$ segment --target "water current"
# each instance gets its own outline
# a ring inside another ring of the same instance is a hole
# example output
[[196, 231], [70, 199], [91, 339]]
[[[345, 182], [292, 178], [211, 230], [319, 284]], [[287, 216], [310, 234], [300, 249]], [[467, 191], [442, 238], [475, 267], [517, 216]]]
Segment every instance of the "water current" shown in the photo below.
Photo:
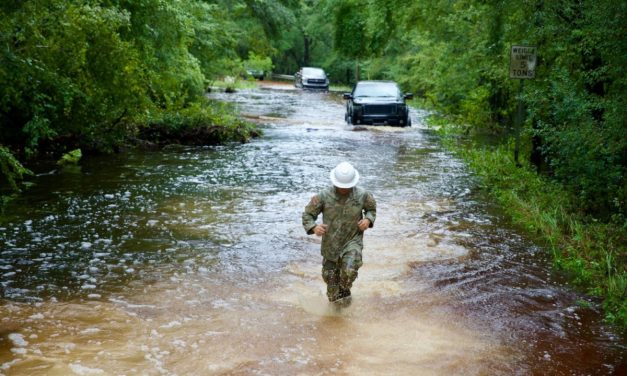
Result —
[[[259, 123], [265, 135], [248, 143], [199, 148], [173, 147], [157, 152], [129, 151], [118, 155], [86, 158], [78, 168], [59, 170], [52, 166], [38, 166], [37, 184], [9, 205], [0, 226], [0, 375], [585, 375], [627, 374], [625, 338], [604, 325], [598, 301], [577, 291], [553, 270], [545, 250], [513, 226], [479, 189], [467, 166], [440, 146], [437, 135], [423, 126], [424, 111], [413, 110], [413, 128], [378, 127], [353, 128], [345, 124], [343, 103], [337, 93], [304, 92], [285, 85], [267, 85], [259, 89], [210, 94], [216, 99], [231, 102], [248, 118]], [[325, 299], [318, 237], [305, 235], [300, 222], [300, 213], [312, 195], [329, 184], [329, 170], [344, 159], [353, 163], [362, 175], [360, 184], [373, 193], [378, 203], [378, 222], [365, 234], [364, 263], [353, 289], [353, 305], [337, 311]]]

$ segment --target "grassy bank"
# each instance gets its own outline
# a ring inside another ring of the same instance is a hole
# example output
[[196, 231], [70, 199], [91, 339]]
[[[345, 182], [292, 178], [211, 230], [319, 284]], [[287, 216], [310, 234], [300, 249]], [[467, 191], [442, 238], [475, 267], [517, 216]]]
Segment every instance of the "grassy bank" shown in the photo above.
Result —
[[516, 167], [513, 158], [513, 143], [486, 146], [470, 136], [462, 138], [463, 128], [433, 119], [432, 123], [443, 136], [444, 144], [467, 162], [469, 166], [478, 177], [480, 186], [494, 198], [513, 221], [544, 242], [553, 256], [554, 265], [567, 273], [573, 283], [590, 294], [602, 298], [607, 321], [616, 325], [623, 330], [627, 329], [627, 229], [622, 223], [604, 223], [580, 214], [576, 197], [561, 186], [548, 178], [538, 175], [530, 164], [523, 160], [520, 167]]
[[199, 146], [208, 145], [214, 145], [229, 142], [248, 142], [252, 137], [256, 137], [261, 133], [253, 124], [239, 118], [232, 105], [215, 101], [203, 100], [178, 111], [155, 111], [148, 113], [140, 119], [137, 128], [135, 141], [141, 144], [147, 143], [162, 146], [170, 144], [178, 144]]

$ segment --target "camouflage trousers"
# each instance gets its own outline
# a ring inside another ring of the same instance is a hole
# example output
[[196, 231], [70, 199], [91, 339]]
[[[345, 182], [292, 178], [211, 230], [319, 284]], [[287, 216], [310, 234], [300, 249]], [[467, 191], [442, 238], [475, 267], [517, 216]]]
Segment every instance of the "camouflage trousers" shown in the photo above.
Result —
[[330, 302], [351, 296], [350, 288], [358, 275], [358, 270], [362, 265], [362, 257], [360, 248], [348, 246], [344, 251], [338, 260], [323, 259], [322, 275], [323, 279], [327, 285], [327, 296]]

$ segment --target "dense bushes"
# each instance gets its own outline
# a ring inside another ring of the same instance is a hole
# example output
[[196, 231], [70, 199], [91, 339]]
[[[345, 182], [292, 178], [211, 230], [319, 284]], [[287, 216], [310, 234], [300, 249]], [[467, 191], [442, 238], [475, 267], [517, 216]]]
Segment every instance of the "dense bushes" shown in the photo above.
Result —
[[544, 172], [566, 185], [581, 198], [581, 210], [601, 219], [625, 220], [625, 144], [624, 105], [624, 77], [621, 72], [626, 54], [620, 24], [624, 24], [624, 12], [615, 12], [609, 4], [570, 2], [537, 3], [523, 8], [507, 6], [507, 2], [481, 3], [466, 1], [454, 5], [433, 4], [433, 9], [427, 9], [428, 4], [406, 4], [398, 19], [412, 20], [412, 24], [402, 23], [405, 34], [389, 43], [404, 46], [399, 53], [369, 61], [365, 71], [377, 77], [394, 78], [424, 97], [424, 103], [453, 116], [457, 121], [466, 123], [476, 131], [506, 134], [512, 122], [518, 84], [507, 79], [507, 62], [509, 45], [517, 43], [539, 45], [540, 61], [537, 79], [528, 83], [524, 99], [529, 113], [526, 125], [527, 141], [534, 135], [541, 143], [538, 147], [547, 163], [542, 165]]
[[168, 144], [203, 145], [213, 145], [228, 141], [246, 142], [253, 136], [257, 136], [258, 132], [252, 124], [237, 118], [228, 104], [203, 101], [176, 112], [170, 111], [164, 111], [152, 112], [145, 115], [142, 121], [137, 134], [137, 140], [144, 145], [154, 144], [163, 146]]
[[[0, 155], [3, 178], [11, 188], [16, 188], [25, 171], [19, 162], [51, 152], [55, 156], [78, 147], [89, 152], [112, 152], [150, 124], [172, 129], [169, 133], [174, 137], [177, 125], [166, 121], [172, 120], [206, 129], [208, 124], [214, 129], [212, 142], [247, 139], [251, 134], [251, 127], [213, 105], [205, 103], [204, 93], [208, 83], [220, 75], [235, 75], [243, 72], [244, 61], [249, 55], [267, 64], [269, 60], [252, 46], [242, 46], [237, 39], [247, 33], [254, 34], [258, 41], [264, 41], [262, 21], [255, 17], [246, 1], [110, 0], [106, 1], [29, 0], [25, 1], [3, 1], [0, 5]], [[241, 30], [237, 22], [259, 26]], [[155, 122], [146, 114], [160, 114], [161, 122]]]
[[15, 2], [13, 7], [8, 4], [3, 5], [0, 20], [0, 44], [4, 47], [0, 56], [2, 69], [0, 76], [1, 143], [23, 149], [27, 156], [37, 152], [40, 141], [70, 134], [80, 134], [92, 139], [111, 132], [116, 125], [116, 120], [126, 112], [137, 110], [143, 97], [138, 59], [129, 43], [122, 40], [116, 30], [128, 25], [129, 15], [124, 11], [91, 6], [87, 4], [76, 5], [62, 2], [41, 0], [37, 1]]
[[[563, 184], [578, 200], [578, 211], [592, 219], [612, 222], [627, 227], [627, 137], [624, 72], [627, 55], [625, 20], [627, 4], [608, 0], [598, 1], [530, 1], [523, 6], [515, 1], [483, 1], [469, 0], [446, 2], [433, 0], [409, 1], [371, 0], [352, 9], [353, 1], [325, 0], [340, 40], [336, 40], [336, 49], [347, 57], [360, 59], [364, 77], [395, 79], [422, 98], [422, 104], [446, 114], [455, 121], [466, 125], [469, 131], [501, 135], [505, 141], [510, 134], [517, 102], [519, 82], [508, 78], [509, 48], [515, 44], [538, 46], [539, 56], [536, 78], [527, 82], [522, 99], [528, 111], [523, 133], [527, 154], [542, 174]], [[354, 23], [354, 17], [360, 17], [359, 27], [363, 29], [357, 41], [345, 38], [345, 18]], [[349, 18], [344, 9], [357, 14]]]

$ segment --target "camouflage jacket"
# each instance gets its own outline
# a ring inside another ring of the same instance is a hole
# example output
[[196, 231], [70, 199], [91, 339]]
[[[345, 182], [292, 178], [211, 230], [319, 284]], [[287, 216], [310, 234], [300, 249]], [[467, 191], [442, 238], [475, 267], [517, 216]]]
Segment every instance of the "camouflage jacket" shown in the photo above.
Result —
[[319, 214], [322, 213], [322, 223], [328, 225], [326, 234], [322, 238], [321, 254], [325, 259], [336, 261], [349, 245], [355, 245], [360, 251], [363, 247], [363, 232], [358, 229], [358, 222], [363, 218], [370, 219], [370, 228], [374, 224], [376, 217], [376, 203], [372, 194], [356, 186], [348, 196], [343, 196], [336, 193], [335, 187], [331, 186], [325, 189], [318, 194], [314, 195], [302, 214], [302, 224], [308, 234], [313, 234], [313, 230], [316, 225], [316, 220]]

